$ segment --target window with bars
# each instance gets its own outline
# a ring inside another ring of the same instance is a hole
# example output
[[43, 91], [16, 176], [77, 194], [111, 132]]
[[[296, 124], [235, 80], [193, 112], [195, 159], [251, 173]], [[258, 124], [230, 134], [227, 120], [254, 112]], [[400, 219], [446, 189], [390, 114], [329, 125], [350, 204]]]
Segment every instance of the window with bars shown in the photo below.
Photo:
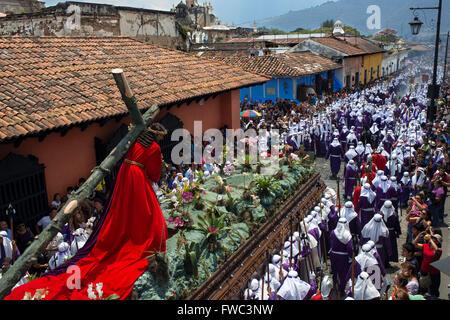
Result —
[[9, 217], [6, 216], [6, 210], [11, 203], [17, 214], [14, 217], [14, 221], [20, 221], [31, 227], [43, 216], [48, 214], [48, 202], [45, 175], [45, 166], [39, 163], [37, 158], [33, 157], [26, 157], [11, 153], [0, 161], [0, 219], [9, 221]]

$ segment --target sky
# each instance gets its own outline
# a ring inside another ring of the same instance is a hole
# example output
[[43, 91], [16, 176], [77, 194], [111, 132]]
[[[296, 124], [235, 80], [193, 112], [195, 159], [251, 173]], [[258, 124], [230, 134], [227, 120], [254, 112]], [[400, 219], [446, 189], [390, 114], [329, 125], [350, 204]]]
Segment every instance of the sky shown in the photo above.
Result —
[[[231, 25], [234, 22], [238, 26], [243, 23], [272, 17], [281, 15], [293, 10], [299, 10], [322, 4], [330, 0], [240, 0], [209, 0], [213, 8], [213, 12], [223, 23]], [[176, 5], [182, 0], [77, 0], [80, 2], [101, 3], [114, 5], [163, 10], [170, 10], [174, 4]], [[64, 1], [52, 0], [43, 0], [48, 7]], [[198, 0], [199, 3], [203, 3], [205, 0]]]

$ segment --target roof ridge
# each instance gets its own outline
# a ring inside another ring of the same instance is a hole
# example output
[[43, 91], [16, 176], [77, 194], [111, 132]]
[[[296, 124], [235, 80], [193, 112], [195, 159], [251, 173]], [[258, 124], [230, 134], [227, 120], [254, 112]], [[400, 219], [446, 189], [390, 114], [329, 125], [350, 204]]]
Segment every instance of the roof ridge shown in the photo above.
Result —
[[57, 35], [45, 35], [41, 36], [27, 35], [0, 35], [0, 38], [75, 38], [73, 39], [82, 38], [126, 38], [135, 39], [130, 36], [123, 35], [105, 36], [89, 36], [85, 35], [81, 36]]

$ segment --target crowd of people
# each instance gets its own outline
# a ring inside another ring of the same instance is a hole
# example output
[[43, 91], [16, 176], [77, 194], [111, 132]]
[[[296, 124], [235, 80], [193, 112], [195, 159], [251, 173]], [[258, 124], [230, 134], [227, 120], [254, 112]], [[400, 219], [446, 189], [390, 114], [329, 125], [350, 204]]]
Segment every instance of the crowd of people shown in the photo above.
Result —
[[[14, 288], [42, 275], [54, 269], [72, 257], [77, 251], [83, 247], [92, 231], [95, 224], [95, 220], [101, 215], [107, 195], [104, 181], [102, 181], [90, 197], [77, 207], [73, 215], [69, 221], [44, 250], [37, 257], [25, 275], [17, 284]], [[80, 178], [77, 186], [71, 186], [67, 187], [67, 194], [62, 196], [58, 193], [54, 195], [53, 199], [48, 207], [48, 214], [43, 216], [33, 225], [29, 225], [22, 221], [13, 221], [13, 230], [10, 229], [10, 221], [0, 221], [0, 264], [2, 267], [0, 274], [0, 278], [29, 246], [35, 238], [38, 235], [48, 226], [55, 217], [59, 209], [63, 207], [68, 200], [68, 195], [78, 188], [85, 182], [85, 178]]]
[[[440, 272], [430, 264], [439, 259], [442, 252], [442, 233], [440, 228], [446, 215], [444, 211], [449, 178], [449, 142], [447, 87], [442, 88], [445, 93], [439, 103], [437, 119], [432, 126], [427, 125], [426, 104], [426, 85], [417, 85], [408, 89], [409, 75], [419, 75], [426, 64], [425, 58], [418, 58], [408, 68], [391, 79], [382, 78], [365, 85], [323, 96], [311, 95], [302, 103], [279, 99], [274, 102], [251, 101], [245, 98], [241, 106], [242, 110], [255, 110], [263, 115], [258, 118], [241, 118], [241, 129], [253, 128], [258, 133], [265, 129], [269, 149], [275, 134], [279, 136], [283, 152], [294, 154], [307, 152], [330, 160], [331, 179], [343, 182], [343, 190], [328, 189], [319, 203], [304, 219], [300, 229], [289, 237], [281, 251], [272, 256], [267, 275], [253, 278], [244, 293], [244, 299], [283, 299], [288, 300], [331, 299], [333, 289], [340, 299], [421, 299], [425, 297], [439, 297]], [[106, 187], [102, 183], [86, 202], [81, 204], [69, 222], [40, 255], [17, 286], [57, 268], [84, 246], [108, 198]], [[0, 221], [0, 263], [4, 273], [34, 239], [50, 222], [69, 197], [56, 194], [49, 207], [48, 215], [43, 217], [32, 227], [20, 222], [15, 223], [15, 230], [9, 230], [8, 221]], [[203, 160], [202, 164], [164, 164], [160, 182], [153, 182], [153, 189], [160, 200], [179, 192], [197, 180], [218, 174], [223, 170], [220, 164]], [[387, 292], [386, 271], [392, 262], [400, 262], [400, 254], [404, 260], [393, 281], [393, 294], [389, 297], [381, 294]], [[407, 222], [407, 238], [399, 253], [397, 241], [401, 233], [400, 220], [404, 216]], [[316, 266], [322, 266], [328, 257], [330, 264], [330, 274], [318, 277]], [[85, 182], [81, 178], [78, 186], [67, 188], [67, 195]], [[225, 174], [234, 168], [233, 163], [226, 163]], [[204, 144], [204, 148], [212, 148], [210, 140]]]
[[[430, 264], [441, 258], [443, 241], [441, 228], [446, 215], [444, 211], [448, 186], [450, 182], [449, 169], [448, 87], [444, 86], [435, 120], [431, 127], [427, 122], [426, 84], [409, 86], [410, 76], [417, 76], [426, 71], [427, 61], [424, 57], [413, 60], [409, 68], [391, 79], [381, 79], [368, 86], [326, 97], [313, 97], [302, 104], [279, 100], [275, 104], [244, 100], [244, 107], [263, 113], [260, 121], [244, 120], [244, 127], [279, 129], [284, 140], [293, 152], [304, 150], [330, 160], [331, 179], [336, 179], [339, 187], [343, 181], [343, 190], [328, 190], [321, 201], [305, 219], [305, 228], [299, 231], [308, 235], [304, 238], [297, 232], [290, 236], [281, 251], [274, 254], [266, 275], [259, 274], [252, 279], [244, 293], [244, 299], [290, 299], [294, 300], [331, 299], [331, 290], [335, 290], [334, 298], [363, 300], [382, 299], [402, 300], [439, 298], [440, 272]], [[330, 275], [326, 275], [317, 282], [314, 266], [323, 266], [327, 256], [330, 261]], [[394, 275], [392, 294], [388, 294], [387, 270], [394, 270], [390, 263], [400, 263], [401, 269]], [[408, 236], [399, 253], [397, 241], [400, 235], [406, 231]], [[405, 219], [408, 224], [407, 230], [401, 230], [400, 219]]]

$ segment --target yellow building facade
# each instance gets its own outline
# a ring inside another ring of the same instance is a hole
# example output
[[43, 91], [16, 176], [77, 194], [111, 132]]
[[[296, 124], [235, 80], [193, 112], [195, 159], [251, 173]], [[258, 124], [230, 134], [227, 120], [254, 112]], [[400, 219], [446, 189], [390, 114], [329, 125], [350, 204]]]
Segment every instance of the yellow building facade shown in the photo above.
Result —
[[361, 69], [361, 84], [365, 84], [373, 80], [380, 78], [382, 75], [382, 67], [383, 53], [381, 52], [379, 53], [367, 54], [363, 56], [363, 61]]

